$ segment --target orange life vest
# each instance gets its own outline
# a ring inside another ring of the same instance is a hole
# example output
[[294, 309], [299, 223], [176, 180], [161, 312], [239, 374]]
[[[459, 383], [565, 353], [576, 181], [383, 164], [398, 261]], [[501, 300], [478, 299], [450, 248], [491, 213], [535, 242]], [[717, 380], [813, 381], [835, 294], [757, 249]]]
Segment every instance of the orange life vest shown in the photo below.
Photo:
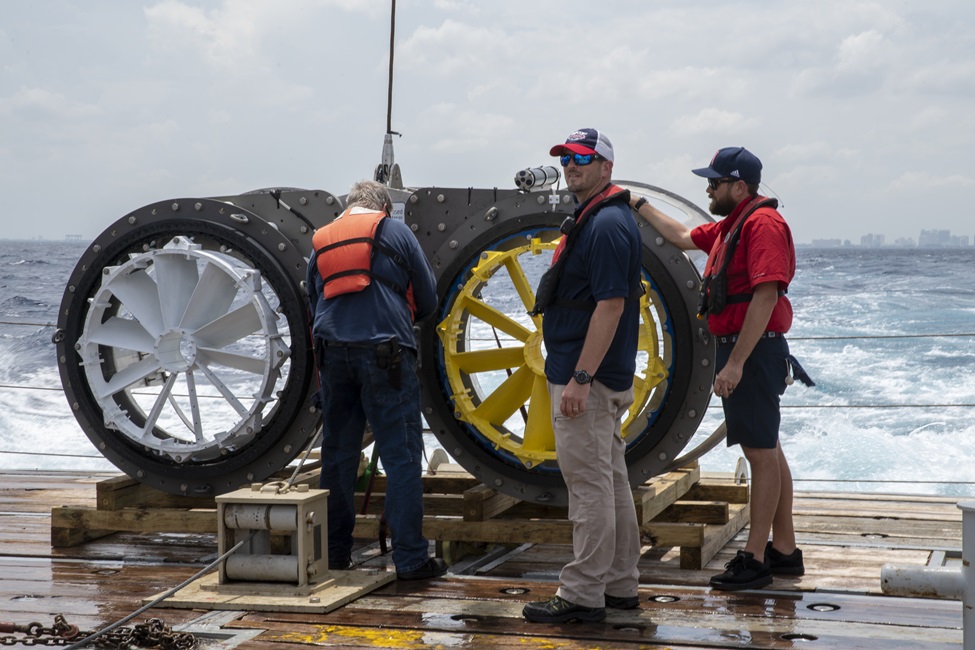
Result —
[[390, 287], [407, 302], [412, 318], [415, 318], [415, 303], [411, 282], [405, 288], [392, 280], [372, 273], [372, 261], [377, 249], [409, 273], [409, 267], [402, 255], [379, 242], [383, 226], [388, 216], [385, 212], [353, 212], [346, 210], [341, 216], [329, 224], [317, 230], [313, 236], [313, 244], [316, 254], [317, 269], [323, 280], [323, 295], [326, 300], [340, 295], [362, 291], [371, 284], [374, 279]]

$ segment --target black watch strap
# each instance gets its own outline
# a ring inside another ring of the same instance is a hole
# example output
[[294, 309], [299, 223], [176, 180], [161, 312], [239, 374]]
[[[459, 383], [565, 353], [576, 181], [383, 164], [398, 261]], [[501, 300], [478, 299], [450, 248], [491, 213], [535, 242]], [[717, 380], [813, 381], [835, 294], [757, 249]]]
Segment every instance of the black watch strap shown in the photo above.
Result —
[[634, 203], [633, 210], [638, 212], [642, 206], [648, 202], [646, 197], [642, 196]]
[[593, 377], [584, 369], [579, 369], [581, 370], [576, 370], [573, 374], [573, 378], [577, 383], [585, 385], [585, 384], [589, 384], [593, 381]]

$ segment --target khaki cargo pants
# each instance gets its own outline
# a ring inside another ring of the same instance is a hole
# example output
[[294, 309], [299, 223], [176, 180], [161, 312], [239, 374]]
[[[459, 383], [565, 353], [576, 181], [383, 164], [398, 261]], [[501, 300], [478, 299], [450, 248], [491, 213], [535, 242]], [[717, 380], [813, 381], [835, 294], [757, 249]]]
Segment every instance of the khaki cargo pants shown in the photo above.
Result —
[[568, 489], [568, 516], [573, 525], [573, 543], [574, 559], [561, 570], [558, 595], [575, 604], [587, 607], [604, 607], [604, 594], [621, 597], [636, 596], [639, 579], [640, 533], [624, 458], [625, 444], [621, 437], [621, 422], [626, 410], [633, 403], [633, 389], [617, 392], [594, 380], [586, 405], [585, 413], [574, 418], [562, 415], [559, 408], [564, 385], [548, 384], [552, 407], [552, 418], [556, 441], [557, 459]]

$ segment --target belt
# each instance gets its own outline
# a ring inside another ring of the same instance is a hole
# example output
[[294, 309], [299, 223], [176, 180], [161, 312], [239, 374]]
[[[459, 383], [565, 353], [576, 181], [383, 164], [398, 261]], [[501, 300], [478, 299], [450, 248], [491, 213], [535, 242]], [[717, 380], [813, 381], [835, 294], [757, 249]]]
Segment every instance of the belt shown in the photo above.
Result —
[[341, 348], [364, 349], [375, 349], [380, 343], [362, 343], [340, 342], [336, 342], [322, 341], [324, 347], [331, 348]]
[[[735, 343], [739, 339], [739, 334], [731, 334], [733, 335], [719, 336], [715, 337], [718, 343], [721, 344]], [[784, 333], [772, 331], [766, 331], [759, 337], [760, 339], [771, 338], [784, 337]]]

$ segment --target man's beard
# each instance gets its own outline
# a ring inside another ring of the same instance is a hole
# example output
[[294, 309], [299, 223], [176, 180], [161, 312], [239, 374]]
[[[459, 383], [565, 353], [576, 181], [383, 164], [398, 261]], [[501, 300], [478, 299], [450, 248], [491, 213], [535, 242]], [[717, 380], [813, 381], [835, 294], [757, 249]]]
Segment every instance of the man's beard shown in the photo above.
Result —
[[712, 215], [725, 217], [731, 214], [738, 205], [731, 197], [725, 197], [721, 199], [712, 198], [709, 208], [709, 211]]

